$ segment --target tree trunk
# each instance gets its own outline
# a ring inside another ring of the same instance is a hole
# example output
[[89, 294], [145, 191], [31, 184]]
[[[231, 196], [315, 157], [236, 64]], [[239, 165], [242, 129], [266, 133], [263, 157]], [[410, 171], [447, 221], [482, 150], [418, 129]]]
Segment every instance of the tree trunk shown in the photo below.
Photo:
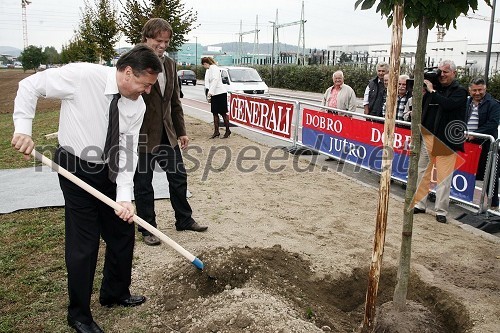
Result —
[[410, 270], [411, 248], [412, 239], [414, 196], [417, 188], [418, 166], [418, 162], [421, 145], [421, 140], [420, 129], [422, 110], [422, 100], [423, 74], [425, 66], [425, 60], [426, 46], [428, 34], [428, 25], [427, 18], [423, 17], [419, 25], [419, 32], [415, 59], [413, 101], [412, 119], [411, 123], [412, 135], [412, 143], [410, 146], [410, 161], [405, 199], [402, 238], [398, 271], [397, 278], [397, 283], [395, 288], [393, 300], [395, 308], [401, 311], [405, 310]]
[[368, 287], [366, 297], [365, 314], [361, 330], [362, 333], [367, 333], [373, 331], [373, 322], [375, 315], [375, 307], [378, 289], [385, 239], [389, 198], [390, 192], [390, 183], [392, 167], [394, 134], [397, 94], [397, 90], [400, 68], [400, 58], [402, 42], [403, 20], [403, 4], [396, 4], [394, 7], [392, 30], [388, 93], [387, 92], [385, 123], [384, 124], [384, 141], [382, 160], [382, 170], [380, 183], [378, 207], [377, 211], [372, 260], [370, 267]]

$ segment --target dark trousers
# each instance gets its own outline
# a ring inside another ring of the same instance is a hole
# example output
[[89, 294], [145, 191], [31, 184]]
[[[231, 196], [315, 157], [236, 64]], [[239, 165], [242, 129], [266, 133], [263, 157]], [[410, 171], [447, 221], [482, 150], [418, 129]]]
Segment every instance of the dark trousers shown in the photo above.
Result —
[[[134, 243], [134, 226], [120, 219], [111, 208], [62, 176], [58, 177], [65, 201], [65, 258], [68, 275], [68, 288], [69, 300], [68, 313], [73, 319], [89, 325], [93, 321], [90, 309], [90, 302], [95, 273], [100, 239], [100, 235], [106, 243], [105, 259], [103, 271], [103, 278], [99, 295], [104, 298], [121, 300], [130, 297], [131, 274]], [[115, 201], [116, 195], [116, 185], [108, 180], [108, 169], [106, 165], [90, 163], [86, 162], [60, 148], [55, 153], [55, 162]]]
[[[484, 180], [484, 173], [485, 173], [490, 143], [488, 140], [482, 142], [479, 140], [473, 142], [482, 144], [482, 149], [480, 157], [478, 163], [476, 178], [478, 180]], [[499, 182], [498, 183], [499, 172], [499, 167], [500, 161], [497, 161], [495, 172], [495, 179], [493, 192], [492, 196], [491, 207], [499, 207], [499, 202], [498, 194], [499, 190], [498, 188]], [[488, 184], [483, 184], [484, 187], [485, 185], [488, 192], [489, 190], [489, 181]]]
[[[186, 228], [190, 226], [194, 223], [192, 216], [192, 209], [186, 197], [187, 193], [187, 175], [179, 146], [172, 147], [168, 144], [162, 144], [155, 153], [139, 153], [138, 166], [134, 178], [134, 192], [137, 215], [153, 226], [157, 227], [154, 203], [154, 191], [152, 183], [154, 169], [155, 170], [156, 162], [166, 174], [169, 186], [170, 198], [171, 204], [175, 214], [175, 226], [181, 228]], [[145, 236], [150, 234], [148, 231], [141, 227], [137, 229]]]

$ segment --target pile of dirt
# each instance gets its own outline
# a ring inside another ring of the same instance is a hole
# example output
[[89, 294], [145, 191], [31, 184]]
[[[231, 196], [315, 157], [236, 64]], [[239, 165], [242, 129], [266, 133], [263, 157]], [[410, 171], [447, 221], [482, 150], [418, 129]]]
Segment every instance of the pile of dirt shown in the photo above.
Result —
[[[284, 251], [279, 244], [269, 248], [217, 248], [202, 254], [199, 259], [210, 264], [201, 272], [184, 262], [179, 263], [177, 269], [164, 269], [153, 278], [153, 284], [160, 287], [153, 301], [155, 312], [161, 313], [161, 319], [153, 324], [153, 332], [191, 332], [195, 333], [210, 332], [319, 332], [323, 331], [342, 332], [354, 332], [363, 320], [365, 293], [368, 273], [366, 269], [355, 269], [353, 274], [335, 279], [330, 276], [320, 276], [312, 270], [310, 261], [298, 254]], [[417, 301], [409, 303], [408, 312], [398, 313], [390, 308], [390, 303], [381, 307], [377, 327], [380, 332], [426, 332], [431, 333], [450, 332], [440, 313], [431, 311]], [[395, 267], [384, 270], [379, 289], [379, 303], [389, 302], [395, 281]], [[415, 298], [425, 298], [429, 291], [424, 288], [421, 281], [413, 281], [421, 290], [411, 291]], [[394, 327], [403, 327], [410, 330], [394, 330]]]

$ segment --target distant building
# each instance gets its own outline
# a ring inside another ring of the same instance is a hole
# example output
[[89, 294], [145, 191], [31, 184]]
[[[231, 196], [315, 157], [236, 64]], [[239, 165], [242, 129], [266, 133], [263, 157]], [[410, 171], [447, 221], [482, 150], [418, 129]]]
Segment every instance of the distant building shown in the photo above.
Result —
[[[457, 66], [483, 72], [485, 68], [487, 44], [469, 44], [467, 40], [452, 41], [428, 42], [426, 50], [426, 67], [432, 67], [437, 66], [440, 61], [447, 59], [453, 60]], [[382, 61], [389, 62], [391, 45], [390, 43], [381, 44], [331, 45], [327, 47], [328, 59], [328, 64], [335, 65], [347, 61], [356, 64], [367, 64], [374, 65], [378, 62]], [[401, 63], [413, 69], [415, 60], [416, 45], [402, 45], [401, 54]], [[500, 70], [499, 56], [500, 52], [500, 43], [494, 43], [492, 46], [489, 71], [492, 75]]]
[[201, 44], [191, 43], [186, 43], [176, 52], [171, 52], [170, 55], [178, 64], [183, 65], [192, 65], [199, 64], [203, 53], [203, 47]]

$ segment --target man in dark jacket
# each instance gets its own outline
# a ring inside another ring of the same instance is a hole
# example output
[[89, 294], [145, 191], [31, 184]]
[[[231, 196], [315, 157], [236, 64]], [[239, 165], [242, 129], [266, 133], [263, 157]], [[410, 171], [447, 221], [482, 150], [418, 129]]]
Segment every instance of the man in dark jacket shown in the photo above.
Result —
[[[176, 230], [206, 231], [208, 227], [199, 225], [192, 217], [192, 210], [186, 197], [187, 191], [187, 175], [184, 165], [180, 148], [185, 149], [188, 145], [189, 139], [186, 133], [183, 110], [180, 99], [179, 86], [175, 62], [164, 54], [172, 36], [173, 32], [169, 23], [162, 18], [152, 18], [144, 25], [142, 33], [142, 42], [152, 48], [162, 61], [163, 73], [158, 74], [158, 80], [153, 86], [150, 94], [143, 96], [146, 107], [143, 123], [140, 131], [138, 167], [134, 179], [134, 193], [137, 210], [137, 215], [153, 226], [157, 226], [154, 205], [154, 192], [152, 184], [153, 173], [157, 162], [166, 174], [168, 179], [170, 199], [175, 215]], [[139, 230], [142, 234], [147, 245], [160, 245], [160, 240], [146, 230], [140, 227]]]
[[376, 67], [377, 69], [377, 75], [374, 79], [370, 80], [365, 90], [363, 103], [364, 107], [364, 114], [375, 116], [383, 117], [382, 109], [384, 104], [385, 100], [386, 91], [384, 83], [384, 75], [389, 73], [389, 67], [387, 63], [383, 62], [379, 62]]
[[[479, 133], [493, 136], [494, 140], [498, 138], [498, 128], [500, 120], [500, 103], [491, 96], [486, 90], [486, 84], [485, 80], [481, 78], [477, 78], [472, 81], [469, 86], [469, 92], [470, 96], [467, 101], [467, 124], [469, 132]], [[490, 140], [484, 139], [475, 139], [472, 135], [467, 138], [482, 145], [482, 150], [478, 165], [476, 177], [477, 180], [484, 180], [484, 176], [490, 144]], [[495, 184], [491, 204], [491, 209], [497, 210], [499, 205], [498, 190], [498, 174], [495, 175]], [[489, 188], [488, 184], [485, 185]]]
[[450, 60], [444, 60], [439, 65], [440, 72], [438, 85], [434, 87], [433, 83], [425, 78], [424, 82], [427, 92], [425, 96], [422, 114], [422, 147], [418, 167], [419, 184], [415, 198], [417, 202], [414, 209], [414, 214], [425, 213], [428, 190], [434, 164], [436, 169], [437, 179], [435, 209], [437, 222], [446, 223], [446, 216], [448, 212], [451, 183], [457, 155], [456, 151], [464, 151], [463, 145], [465, 140], [466, 120], [466, 110], [467, 90], [456, 81], [456, 64]]

